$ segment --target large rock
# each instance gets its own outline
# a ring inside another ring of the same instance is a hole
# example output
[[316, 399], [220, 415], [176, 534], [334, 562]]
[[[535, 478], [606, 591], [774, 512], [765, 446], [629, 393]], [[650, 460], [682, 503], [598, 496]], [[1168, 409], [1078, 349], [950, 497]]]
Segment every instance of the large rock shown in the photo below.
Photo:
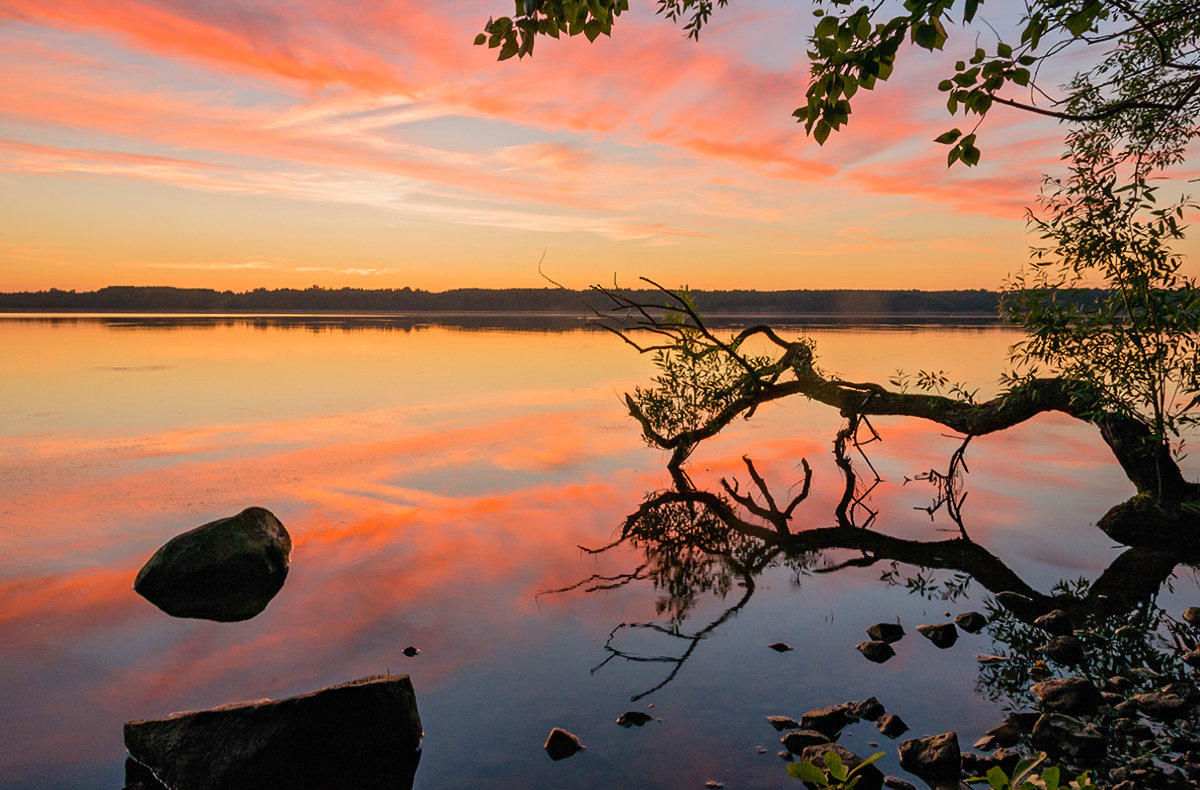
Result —
[[848, 705], [833, 706], [811, 710], [803, 714], [800, 725], [801, 729], [814, 730], [823, 734], [832, 739], [836, 739], [844, 727], [856, 720]]
[[877, 663], [883, 663], [896, 655], [895, 651], [889, 643], [881, 640], [874, 640], [870, 641], [865, 641], [857, 645], [856, 648], [860, 653], [870, 661]]
[[866, 629], [866, 633], [870, 636], [871, 640], [892, 643], [900, 640], [905, 634], [903, 627], [898, 623], [881, 622], [873, 625]]
[[903, 741], [899, 745], [901, 767], [919, 777], [936, 790], [956, 790], [960, 784], [961, 774], [961, 754], [956, 733], [948, 732], [938, 735]]
[[282, 587], [287, 575], [292, 544], [288, 533], [280, 521], [265, 508], [251, 507], [236, 515], [205, 524], [175, 537], [162, 546], [140, 570], [134, 582], [134, 590], [169, 615], [226, 622], [246, 620], [260, 613]]
[[[409, 676], [382, 675], [364, 678], [293, 698], [230, 705], [203, 711], [173, 714], [165, 719], [127, 722], [124, 727], [124, 743], [132, 759], [147, 769], [165, 790], [340, 790], [411, 789], [420, 756], [422, 726]], [[133, 778], [147, 784], [135, 770]]]

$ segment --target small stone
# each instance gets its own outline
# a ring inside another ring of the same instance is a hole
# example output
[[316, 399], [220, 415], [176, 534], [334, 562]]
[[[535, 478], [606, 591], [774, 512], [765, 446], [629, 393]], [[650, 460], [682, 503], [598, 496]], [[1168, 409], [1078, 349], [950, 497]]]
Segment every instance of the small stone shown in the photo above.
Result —
[[830, 738], [824, 734], [814, 730], [794, 730], [784, 735], [780, 740], [790, 753], [799, 754], [806, 747], [830, 742]]
[[1200, 627], [1200, 607], [1193, 606], [1188, 608], [1182, 613], [1182, 618], [1189, 624], [1195, 627]]
[[1063, 666], [1075, 666], [1082, 662], [1084, 654], [1083, 649], [1083, 643], [1073, 635], [1059, 635], [1051, 638], [1043, 648], [1044, 654], [1050, 659]]
[[979, 654], [975, 657], [977, 662], [984, 665], [993, 665], [1007, 662], [1008, 658], [999, 655], [991, 654]]
[[998, 747], [998, 740], [993, 736], [989, 735], [985, 735], [972, 744], [972, 748], [979, 751], [990, 751]]
[[1074, 627], [1069, 615], [1062, 610], [1056, 609], [1035, 619], [1034, 624], [1038, 627], [1047, 632], [1056, 635], [1073, 635]]
[[903, 627], [898, 623], [881, 622], [873, 625], [866, 629], [866, 633], [870, 636], [873, 641], [880, 641], [888, 643], [892, 643], [900, 640], [905, 634]]
[[705, 787], [715, 789], [724, 787], [723, 783], [715, 780], [710, 780], [705, 783]]
[[1061, 755], [1074, 762], [1086, 765], [1098, 764], [1106, 754], [1108, 744], [1107, 739], [1095, 724], [1083, 722], [1072, 717], [1056, 713], [1047, 713], [1040, 717], [1032, 732], [1032, 743], [1036, 747], [1056, 755]]
[[915, 786], [904, 780], [894, 776], [889, 775], [884, 778], [883, 785], [894, 790], [918, 790]]
[[860, 653], [870, 661], [877, 663], [883, 663], [896, 655], [895, 651], [890, 644], [884, 641], [866, 641], [857, 645], [856, 648]]
[[849, 706], [851, 714], [860, 720], [877, 721], [886, 711], [882, 703], [876, 697], [872, 696], [867, 699], [859, 702], [850, 703]]
[[887, 714], [880, 719], [877, 723], [877, 727], [882, 734], [888, 737], [893, 738], [897, 737], [908, 730], [908, 726], [897, 714]]
[[791, 760], [791, 753], [785, 750], [782, 750], [777, 753], [778, 757], [784, 760]]
[[556, 727], [551, 730], [544, 747], [551, 759], [557, 761], [569, 757], [586, 748], [577, 736], [563, 729]]
[[767, 720], [776, 731], [780, 731], [796, 729], [800, 729], [800, 724], [790, 717], [777, 715], [767, 716]]
[[616, 723], [621, 726], [627, 728], [634, 726], [641, 727], [653, 718], [649, 715], [640, 711], [626, 711], [617, 718]]
[[938, 735], [904, 741], [899, 744], [900, 763], [904, 769], [923, 779], [933, 787], [945, 786], [951, 781], [956, 788], [961, 772], [961, 756], [957, 736], [953, 731]]
[[803, 714], [801, 721], [802, 729], [816, 730], [832, 739], [836, 737], [844, 727], [852, 721], [854, 717], [848, 710], [846, 705], [839, 705], [811, 710]]
[[1191, 706], [1184, 698], [1176, 694], [1161, 692], [1148, 692], [1130, 697], [1130, 701], [1135, 703], [1139, 709], [1149, 717], [1159, 721], [1174, 721], [1185, 717], [1189, 714]]
[[1060, 713], [1075, 715], [1095, 713], [1102, 701], [1099, 691], [1091, 681], [1081, 677], [1068, 677], [1041, 682], [1033, 685], [1032, 690], [1044, 708]]
[[404, 656], [410, 657], [414, 657], [420, 654], [421, 651], [417, 648], [413, 646], [408, 646], [401, 651]]
[[759, 745], [754, 748], [756, 748], [756, 752], [760, 754], [765, 754], [769, 751], [764, 747], [760, 745]]
[[953, 623], [941, 623], [937, 624], [917, 625], [916, 630], [928, 639], [936, 646], [941, 649], [946, 649], [956, 643], [958, 637], [956, 628]]
[[1016, 745], [1019, 741], [1022, 729], [1015, 720], [1009, 717], [1000, 725], [986, 732], [987, 737], [994, 739], [996, 747], [981, 747], [976, 744], [976, 748], [982, 750], [990, 750], [997, 747], [1011, 747]]
[[970, 633], [977, 633], [987, 625], [988, 621], [985, 615], [975, 611], [968, 611], [960, 614], [954, 618], [955, 624], [964, 631]]
[[781, 642], [776, 642], [768, 645], [769, 648], [778, 652], [785, 652], [792, 651], [793, 647], [785, 643]]

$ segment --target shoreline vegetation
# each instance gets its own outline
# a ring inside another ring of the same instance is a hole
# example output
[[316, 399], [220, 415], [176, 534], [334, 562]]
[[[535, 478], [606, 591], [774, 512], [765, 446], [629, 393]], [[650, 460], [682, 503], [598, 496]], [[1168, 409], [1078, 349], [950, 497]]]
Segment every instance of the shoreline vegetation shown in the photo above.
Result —
[[[582, 316], [605, 312], [612, 304], [594, 290], [573, 290], [547, 287], [502, 289], [467, 288], [436, 292], [408, 288], [367, 290], [354, 288], [258, 289], [241, 292], [196, 288], [112, 286], [93, 291], [51, 290], [0, 293], [0, 311], [219, 313], [271, 312], [477, 314], [534, 314]], [[908, 318], [998, 318], [1001, 292], [982, 290], [950, 290], [940, 291], [853, 289], [763, 291], [749, 290], [697, 290], [690, 293], [706, 315], [773, 318], [804, 316], [835, 317], [902, 316]], [[663, 297], [661, 292], [648, 289], [619, 289], [620, 293], [641, 302]]]

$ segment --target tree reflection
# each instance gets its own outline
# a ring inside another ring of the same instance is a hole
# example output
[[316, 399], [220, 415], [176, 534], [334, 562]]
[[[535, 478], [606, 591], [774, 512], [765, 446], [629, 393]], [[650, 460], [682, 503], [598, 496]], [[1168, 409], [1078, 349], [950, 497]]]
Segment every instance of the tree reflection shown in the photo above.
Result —
[[[656, 622], [623, 622], [614, 627], [603, 649], [607, 654], [593, 672], [616, 660], [663, 664], [668, 670], [657, 684], [632, 696], [635, 701], [670, 684], [706, 639], [745, 608], [755, 593], [757, 577], [770, 567], [789, 566], [799, 576], [880, 565], [882, 583], [930, 598], [955, 601], [976, 584], [984, 590], [993, 655], [981, 657], [976, 691], [1014, 713], [1039, 710], [1032, 684], [1056, 677], [1084, 677], [1104, 693], [1104, 705], [1089, 717], [1105, 733], [1107, 747], [1099, 764], [1081, 765], [1067, 742], [1056, 755], [1054, 744], [1032, 738], [1036, 714], [1017, 717], [1023, 724], [1016, 743], [1048, 750], [1060, 765], [1103, 770], [1109, 778], [1121, 778], [1133, 770], [1159, 772], [1139, 786], [1170, 786], [1161, 769], [1172, 761], [1186, 767], [1191, 781], [1200, 779], [1200, 728], [1190, 705], [1199, 700], [1192, 665], [1200, 664], [1193, 627], [1170, 616], [1157, 603], [1157, 596], [1179, 567], [1196, 558], [1143, 547], [1129, 548], [1094, 580], [1063, 581], [1046, 591], [1035, 589], [995, 554], [969, 537], [962, 515], [965, 442], [957, 448], [945, 474], [917, 476], [935, 487], [931, 516], [944, 510], [957, 527], [955, 538], [918, 541], [886, 534], [875, 527], [876, 515], [867, 498], [879, 479], [864, 453], [859, 431], [875, 429], [851, 416], [834, 444], [834, 461], [845, 477], [832, 526], [794, 530], [792, 521], [810, 492], [812, 471], [805, 461], [797, 496], [778, 497], [751, 458], [743, 458], [746, 479], [722, 478], [716, 491], [698, 487], [682, 467], [671, 470], [672, 487], [652, 493], [626, 518], [614, 543], [588, 551], [603, 552], [625, 543], [638, 549], [646, 561], [631, 573], [608, 577], [596, 576], [565, 589], [604, 589], [648, 581], [659, 594]], [[641, 653], [621, 646], [622, 638], [635, 631], [652, 632], [678, 642], [678, 649], [664, 654]], [[705, 595], [733, 602], [699, 627], [687, 627]], [[1179, 697], [1188, 703], [1187, 712], [1176, 717], [1156, 710], [1153, 694]], [[821, 558], [829, 549], [854, 552], [838, 564], [821, 566]], [[1149, 758], [1158, 768], [1141, 766]]]

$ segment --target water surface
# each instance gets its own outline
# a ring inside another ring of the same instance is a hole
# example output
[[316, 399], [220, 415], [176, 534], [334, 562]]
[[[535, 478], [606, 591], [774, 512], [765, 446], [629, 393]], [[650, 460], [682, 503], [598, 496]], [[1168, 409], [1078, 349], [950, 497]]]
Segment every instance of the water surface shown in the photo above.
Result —
[[[969, 583], [958, 599], [942, 599], [950, 573], [933, 574], [927, 595], [904, 587], [917, 570], [883, 563], [820, 574], [854, 553], [831, 552], [800, 569], [779, 564], [761, 573], [745, 606], [695, 645], [684, 662], [605, 660], [608, 635], [620, 623], [668, 621], [666, 593], [640, 581], [605, 592], [538, 595], [596, 575], [627, 574], [646, 559], [629, 545], [594, 557], [577, 548], [606, 544], [648, 491], [664, 486], [663, 455], [644, 445], [619, 396], [652, 375], [651, 363], [609, 334], [582, 327], [467, 327], [408, 320], [236, 317], [0, 317], [0, 743], [0, 788], [112, 788], [123, 784], [122, 722], [242, 700], [283, 697], [379, 672], [411, 674], [426, 732], [417, 788], [700, 787], [711, 778], [733, 788], [797, 787], [776, 755], [779, 739], [764, 718], [876, 695], [920, 736], [956, 728], [968, 743], [1001, 720], [1003, 703], [977, 693], [977, 655], [997, 649], [987, 635], [966, 636], [944, 652], [912, 633], [912, 626], [983, 605], [984, 590]], [[1061, 579], [1095, 578], [1121, 552], [1092, 524], [1132, 490], [1093, 429], [1052, 414], [971, 444], [967, 524], [971, 536], [1042, 592]], [[155, 548], [177, 533], [251, 505], [268, 507], [287, 525], [295, 544], [288, 583], [260, 616], [241, 624], [170, 619], [131, 591], [133, 576]], [[814, 334], [823, 367], [850, 379], [886, 381], [896, 370], [941, 369], [989, 397], [1014, 333], [997, 326], [934, 327], [789, 327]], [[781, 491], [798, 480], [801, 457], [814, 467], [814, 492], [797, 513], [797, 526], [829, 526], [841, 484], [829, 450], [841, 418], [826, 407], [801, 401], [773, 405], [703, 448], [692, 466], [699, 481], [737, 473], [746, 453]], [[871, 497], [876, 529], [912, 539], [938, 540], [958, 533], [953, 523], [923, 511], [933, 492], [905, 478], [944, 464], [957, 441], [917, 419], [874, 419], [882, 438], [869, 451], [884, 480]], [[868, 624], [898, 617], [911, 631], [888, 664], [871, 665], [854, 650]], [[625, 653], [670, 659], [687, 650], [688, 642], [656, 631], [623, 629], [613, 642]], [[746, 593], [736, 585], [722, 593], [700, 591], [679, 628], [684, 634], [705, 628]], [[885, 771], [897, 773], [894, 744], [865, 724], [852, 727], [842, 742], [862, 754], [886, 749]], [[553, 725], [578, 733], [588, 751], [554, 764], [540, 748]], [[1158, 603], [1173, 612], [1200, 601], [1195, 576], [1183, 571]], [[661, 719], [627, 731], [613, 722], [626, 709], [648, 710]], [[631, 701], [678, 669], [673, 679], [651, 695]], [[781, 654], [764, 647], [779, 640], [797, 648]]]

